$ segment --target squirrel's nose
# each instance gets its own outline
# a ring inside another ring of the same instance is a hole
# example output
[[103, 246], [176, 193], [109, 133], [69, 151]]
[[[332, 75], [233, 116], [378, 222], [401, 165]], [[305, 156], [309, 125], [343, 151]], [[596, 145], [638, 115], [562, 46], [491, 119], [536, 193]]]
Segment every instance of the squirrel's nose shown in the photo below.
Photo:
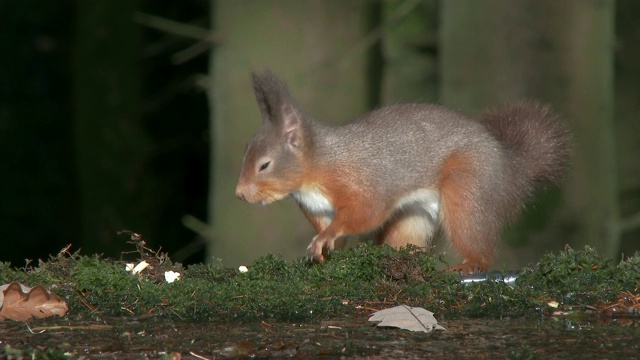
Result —
[[235, 193], [237, 198], [241, 200], [246, 200], [246, 198], [243, 192], [243, 187], [242, 187], [239, 185], [237, 185]]

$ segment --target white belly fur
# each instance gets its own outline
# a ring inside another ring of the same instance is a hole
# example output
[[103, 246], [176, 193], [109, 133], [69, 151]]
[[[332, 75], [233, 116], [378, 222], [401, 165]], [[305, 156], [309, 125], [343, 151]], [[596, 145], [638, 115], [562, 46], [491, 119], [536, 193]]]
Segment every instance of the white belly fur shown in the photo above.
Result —
[[437, 190], [429, 189], [418, 189], [405, 195], [398, 200], [395, 207], [397, 211], [409, 211], [412, 209], [420, 209], [427, 212], [434, 222], [438, 222], [440, 218], [440, 210], [441, 206], [440, 201], [440, 195]]
[[329, 199], [323, 194], [315, 189], [295, 192], [290, 195], [311, 214], [315, 216], [324, 216], [332, 219], [335, 215], [335, 211]]
[[[431, 189], [418, 189], [403, 196], [397, 201], [394, 207], [395, 211], [413, 211], [411, 210], [425, 211], [431, 219], [431, 223], [422, 225], [434, 228], [440, 219], [440, 209], [441, 207], [439, 191]], [[319, 191], [315, 189], [293, 192], [291, 196], [311, 215], [324, 218], [325, 226], [327, 226], [335, 216], [335, 210], [329, 199]]]

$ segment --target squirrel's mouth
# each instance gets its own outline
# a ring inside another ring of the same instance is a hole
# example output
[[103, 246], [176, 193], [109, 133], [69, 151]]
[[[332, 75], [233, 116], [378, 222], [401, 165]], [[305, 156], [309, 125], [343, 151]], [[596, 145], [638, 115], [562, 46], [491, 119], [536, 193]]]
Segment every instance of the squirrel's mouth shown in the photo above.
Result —
[[276, 194], [260, 194], [260, 196], [250, 197], [250, 196], [243, 199], [244, 200], [252, 204], [255, 204], [263, 206], [268, 205], [282, 199], [288, 195], [284, 194], [286, 195]]
[[283, 194], [268, 194], [268, 195], [257, 201], [255, 202], [261, 205], [268, 205], [272, 203], [280, 200], [287, 196], [287, 194], [281, 195]]
[[273, 189], [263, 185], [251, 183], [239, 183], [236, 188], [236, 195], [239, 199], [247, 202], [251, 204], [267, 205], [279, 200], [280, 200], [289, 195], [287, 192], [282, 192], [277, 189]]

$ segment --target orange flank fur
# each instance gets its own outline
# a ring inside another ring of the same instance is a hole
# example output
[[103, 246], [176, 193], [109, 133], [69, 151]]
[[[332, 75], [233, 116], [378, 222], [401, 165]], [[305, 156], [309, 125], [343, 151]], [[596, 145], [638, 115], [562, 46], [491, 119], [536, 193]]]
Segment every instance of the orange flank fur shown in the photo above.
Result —
[[317, 261], [324, 261], [323, 248], [331, 252], [334, 248], [336, 239], [347, 234], [357, 234], [372, 231], [382, 224], [386, 216], [384, 205], [375, 199], [375, 194], [355, 190], [351, 187], [338, 181], [338, 178], [347, 179], [354, 178], [344, 174], [338, 175], [330, 171], [322, 171], [320, 167], [314, 170], [312, 174], [307, 174], [322, 191], [332, 204], [335, 214], [328, 225], [324, 227], [327, 221], [320, 216], [316, 216], [303, 208], [305, 214], [315, 228], [320, 230], [307, 249], [307, 256]]
[[355, 234], [368, 232], [373, 230], [379, 226], [385, 219], [385, 210], [382, 203], [375, 201], [375, 194], [370, 194], [362, 192], [350, 191], [344, 187], [338, 186], [327, 189], [330, 195], [333, 204], [336, 211], [336, 215], [332, 222], [325, 231], [330, 230], [341, 234]]
[[450, 269], [464, 273], [472, 273], [486, 271], [493, 255], [491, 246], [485, 246], [494, 243], [493, 239], [487, 238], [492, 235], [479, 229], [480, 224], [476, 224], [477, 212], [484, 210], [474, 207], [479, 196], [479, 184], [475, 181], [479, 178], [473, 165], [472, 159], [465, 152], [458, 151], [451, 154], [445, 161], [440, 171], [439, 188], [442, 199], [442, 222], [443, 228], [451, 244], [464, 258], [464, 262]]

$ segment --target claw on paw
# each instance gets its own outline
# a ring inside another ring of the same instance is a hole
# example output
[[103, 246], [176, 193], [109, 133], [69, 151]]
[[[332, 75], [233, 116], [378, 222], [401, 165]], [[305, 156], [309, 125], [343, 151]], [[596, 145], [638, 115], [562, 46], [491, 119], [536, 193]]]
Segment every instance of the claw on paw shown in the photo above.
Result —
[[316, 254], [314, 255], [307, 255], [307, 259], [311, 262], [316, 263], [323, 263], [325, 260], [324, 256], [321, 254]]
[[322, 252], [323, 247], [314, 240], [310, 244], [307, 249], [307, 258], [310, 262], [321, 263], [325, 260], [323, 255]]

